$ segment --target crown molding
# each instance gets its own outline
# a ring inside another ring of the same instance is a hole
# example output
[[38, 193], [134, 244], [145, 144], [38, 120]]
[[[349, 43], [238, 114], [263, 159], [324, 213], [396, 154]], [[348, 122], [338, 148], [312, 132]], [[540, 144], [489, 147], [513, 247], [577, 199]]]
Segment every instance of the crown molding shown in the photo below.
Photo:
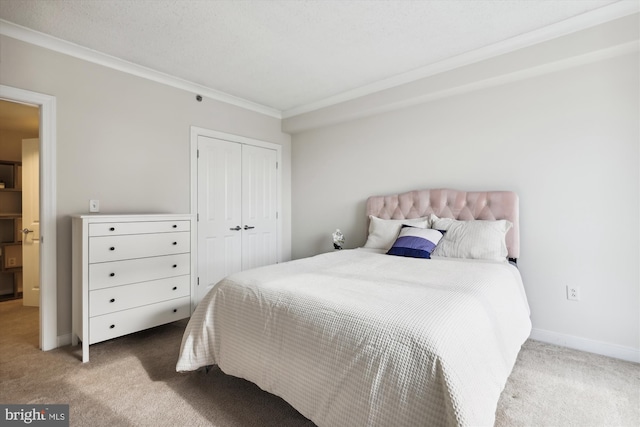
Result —
[[600, 61], [634, 53], [640, 51], [640, 41], [635, 40], [584, 54], [578, 55], [501, 75], [425, 94], [420, 94], [394, 102], [383, 103], [379, 105], [371, 104], [357, 108], [349, 108], [315, 117], [312, 113], [309, 117], [293, 117], [283, 119], [283, 132], [293, 134], [321, 127], [335, 125], [341, 123], [360, 119], [375, 115], [423, 104], [441, 99], [516, 82]]
[[0, 19], [0, 34], [12, 38], [60, 53], [140, 77], [169, 86], [198, 94], [202, 96], [276, 118], [281, 119], [282, 115], [280, 110], [266, 106], [213, 89], [202, 85], [123, 60], [119, 58], [72, 43], [13, 23], [5, 20]]
[[515, 51], [530, 46], [598, 25], [609, 21], [640, 12], [640, 2], [633, 0], [623, 0], [612, 4], [565, 20], [549, 26], [536, 30], [484, 47], [455, 56], [415, 70], [388, 78], [311, 103], [283, 111], [281, 116], [285, 119], [328, 107], [398, 86], [419, 80], [457, 68], [465, 66]]
[[401, 74], [330, 97], [283, 111], [241, 98], [189, 81], [123, 60], [22, 26], [0, 19], [0, 34], [54, 51], [104, 66], [219, 101], [279, 119], [286, 119], [328, 107], [432, 76], [447, 71], [472, 64], [607, 22], [619, 18], [640, 12], [640, 2], [633, 0], [622, 0], [612, 4], [519, 36], [478, 49], [405, 73]]

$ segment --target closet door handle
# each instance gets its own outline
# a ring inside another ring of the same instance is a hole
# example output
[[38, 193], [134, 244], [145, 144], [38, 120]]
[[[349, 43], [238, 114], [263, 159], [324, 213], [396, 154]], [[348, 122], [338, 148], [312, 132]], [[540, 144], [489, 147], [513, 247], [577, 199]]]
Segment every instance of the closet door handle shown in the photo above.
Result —
[[237, 226], [233, 228], [231, 228], [229, 229], [233, 231], [237, 231], [241, 230], [241, 227], [240, 226]]
[[254, 229], [255, 227], [256, 226], [251, 226], [245, 225], [244, 228], [244, 230]]

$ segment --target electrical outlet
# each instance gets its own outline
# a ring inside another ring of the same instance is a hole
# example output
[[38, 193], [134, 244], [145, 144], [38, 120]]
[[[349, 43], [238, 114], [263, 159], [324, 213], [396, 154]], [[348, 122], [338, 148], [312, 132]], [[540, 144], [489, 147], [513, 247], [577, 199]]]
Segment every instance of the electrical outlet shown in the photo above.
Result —
[[100, 208], [99, 207], [99, 200], [90, 200], [89, 205], [89, 212], [93, 212], [95, 213], [99, 212]]
[[7, 263], [8, 267], [15, 267], [17, 263], [17, 261], [15, 257], [11, 257], [7, 258]]
[[580, 301], [580, 288], [577, 286], [573, 286], [567, 285], [566, 289], [567, 293], [567, 299], [573, 301]]

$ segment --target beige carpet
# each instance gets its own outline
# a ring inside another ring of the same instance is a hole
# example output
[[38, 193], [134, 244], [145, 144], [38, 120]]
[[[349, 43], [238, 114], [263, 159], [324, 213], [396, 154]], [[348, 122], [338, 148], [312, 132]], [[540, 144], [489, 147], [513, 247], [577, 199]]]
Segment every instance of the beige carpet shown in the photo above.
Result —
[[[178, 374], [174, 369], [182, 332], [187, 322], [179, 322], [91, 346], [89, 364], [80, 363], [80, 348], [70, 346], [47, 352], [38, 351], [37, 309], [22, 307], [20, 300], [0, 303], [0, 403], [69, 403], [71, 426], [284, 426], [314, 426], [282, 400], [265, 392], [249, 382], [225, 375], [219, 370]], [[499, 403], [496, 415], [496, 426], [640, 426], [640, 365], [536, 342], [528, 341], [524, 347]]]

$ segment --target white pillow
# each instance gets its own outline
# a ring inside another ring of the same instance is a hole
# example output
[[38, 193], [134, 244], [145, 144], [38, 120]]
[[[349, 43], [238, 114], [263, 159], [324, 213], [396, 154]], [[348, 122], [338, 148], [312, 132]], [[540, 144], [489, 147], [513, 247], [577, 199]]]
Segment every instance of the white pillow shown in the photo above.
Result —
[[426, 217], [413, 219], [403, 219], [399, 220], [381, 219], [374, 216], [370, 215], [369, 235], [364, 246], [366, 248], [389, 250], [398, 236], [402, 225], [410, 225], [414, 227], [427, 228], [429, 224], [428, 218]]
[[438, 219], [432, 224], [432, 228], [447, 231], [433, 252], [432, 256], [479, 259], [505, 261], [508, 253], [505, 238], [507, 231], [512, 227], [512, 223], [506, 220], [498, 220], [494, 221], [482, 220], [461, 221], [448, 219]]
[[451, 224], [458, 222], [462, 222], [451, 218], [438, 218], [435, 214], [431, 213], [429, 217], [430, 228], [441, 230], [448, 230]]

